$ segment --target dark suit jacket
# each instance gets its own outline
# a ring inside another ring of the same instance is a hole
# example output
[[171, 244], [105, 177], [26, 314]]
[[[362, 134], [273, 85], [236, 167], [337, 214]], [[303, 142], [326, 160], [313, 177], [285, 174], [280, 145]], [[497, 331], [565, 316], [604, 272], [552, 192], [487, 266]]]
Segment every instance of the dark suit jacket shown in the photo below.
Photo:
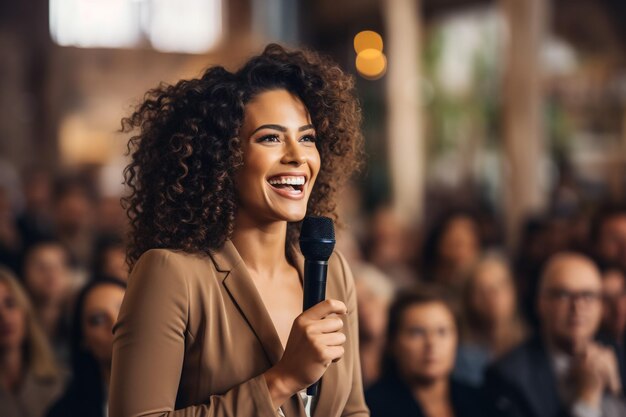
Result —
[[[557, 379], [548, 353], [544, 343], [538, 338], [534, 338], [525, 343], [498, 361], [487, 370], [485, 385], [486, 396], [489, 404], [493, 405], [492, 414], [499, 417], [563, 417], [571, 415], [569, 409], [561, 400], [558, 391]], [[622, 417], [626, 415], [626, 407], [622, 398], [606, 393], [601, 401], [602, 413], [603, 417], [616, 416]]]
[[510, 352], [487, 369], [484, 388], [486, 396], [493, 407], [492, 412], [495, 416], [518, 417], [554, 417], [568, 415], [560, 399], [557, 387], [557, 380], [549, 356], [540, 338], [533, 338]]
[[[114, 331], [112, 371], [109, 399], [110, 417], [184, 416], [189, 417], [276, 417], [276, 413], [263, 374], [282, 357], [283, 347], [270, 317], [241, 257], [232, 243], [228, 240], [221, 249], [210, 255], [199, 255], [164, 249], [149, 250], [140, 257], [132, 271], [125, 296]], [[348, 310], [343, 330], [346, 335], [345, 354], [341, 360], [330, 365], [322, 379], [314, 417], [369, 416], [363, 395], [358, 349], [356, 298], [352, 274], [344, 258], [336, 253], [330, 257], [328, 269], [327, 297], [345, 301]], [[286, 417], [306, 417], [300, 397], [296, 393], [282, 406]], [[298, 251], [295, 263], [302, 277], [304, 259]]]
[[[372, 417], [425, 417], [421, 407], [414, 397], [405, 383], [393, 373], [388, 373], [366, 390], [365, 397]], [[450, 388], [452, 406], [456, 417], [480, 417], [484, 416], [479, 390], [470, 386], [452, 380]]]

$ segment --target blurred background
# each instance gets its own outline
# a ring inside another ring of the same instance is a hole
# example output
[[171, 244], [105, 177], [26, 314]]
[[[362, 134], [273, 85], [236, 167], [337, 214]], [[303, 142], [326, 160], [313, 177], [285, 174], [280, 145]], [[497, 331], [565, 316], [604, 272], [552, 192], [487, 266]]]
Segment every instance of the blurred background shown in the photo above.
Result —
[[61, 362], [69, 362], [69, 331], [62, 330], [67, 301], [96, 276], [128, 277], [124, 261], [125, 214], [120, 205], [127, 136], [118, 133], [120, 122], [153, 86], [198, 76], [215, 63], [234, 69], [269, 42], [314, 49], [332, 57], [346, 72], [353, 74], [364, 115], [363, 129], [368, 157], [366, 170], [353, 181], [341, 204], [345, 228], [338, 242], [355, 269], [362, 315], [364, 376], [368, 384], [378, 376], [385, 311], [394, 291], [426, 281], [436, 281], [462, 293], [467, 274], [486, 253], [497, 252], [514, 284], [515, 297], [529, 328], [537, 325], [534, 303], [539, 272], [548, 256], [570, 248], [585, 252], [600, 262], [609, 261], [626, 267], [626, 31], [626, 3], [621, 0], [34, 0], [0, 2], [0, 259], [26, 288]]

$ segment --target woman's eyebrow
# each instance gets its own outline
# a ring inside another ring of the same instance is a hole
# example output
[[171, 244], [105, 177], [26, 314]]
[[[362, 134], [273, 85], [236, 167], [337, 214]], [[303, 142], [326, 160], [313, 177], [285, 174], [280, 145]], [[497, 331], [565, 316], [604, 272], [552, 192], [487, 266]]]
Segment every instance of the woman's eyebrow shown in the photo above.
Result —
[[[287, 128], [281, 125], [273, 124], [265, 124], [256, 128], [251, 134], [252, 135], [258, 131], [262, 129], [268, 129], [277, 130], [281, 132], [287, 132]], [[305, 131], [310, 129], [314, 129], [314, 127], [311, 123], [306, 125], [302, 126], [297, 130], [300, 132]]]

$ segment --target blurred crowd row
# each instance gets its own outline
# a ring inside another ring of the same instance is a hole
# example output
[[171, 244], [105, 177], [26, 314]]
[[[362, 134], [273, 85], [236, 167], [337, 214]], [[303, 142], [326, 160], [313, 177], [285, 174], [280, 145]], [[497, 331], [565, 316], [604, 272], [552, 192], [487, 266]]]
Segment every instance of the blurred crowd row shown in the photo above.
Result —
[[[348, 258], [355, 277], [359, 310], [362, 375], [372, 416], [512, 416], [625, 416], [622, 382], [626, 373], [624, 334], [626, 327], [626, 205], [604, 204], [591, 211], [566, 217], [546, 215], [527, 220], [517, 251], [505, 251], [495, 218], [467, 209], [443, 210], [419, 232], [398, 222], [390, 208], [383, 206], [339, 235], [339, 248]], [[21, 179], [21, 188], [0, 188], [0, 415], [8, 417], [77, 416], [105, 416], [111, 360], [112, 330], [123, 298], [128, 271], [125, 262], [124, 236], [126, 219], [117, 197], [105, 197], [84, 176], [54, 177], [43, 171], [33, 171]]]
[[534, 216], [526, 222], [517, 251], [506, 250], [497, 227], [497, 219], [469, 209], [453, 208], [441, 213], [426, 227], [423, 236], [400, 223], [389, 208], [382, 207], [370, 217], [367, 236], [345, 248], [351, 254], [358, 294], [361, 338], [360, 345], [366, 397], [373, 416], [472, 416], [545, 417], [626, 416], [622, 382], [625, 376], [626, 284], [626, 206], [618, 203], [604, 203], [583, 213]]

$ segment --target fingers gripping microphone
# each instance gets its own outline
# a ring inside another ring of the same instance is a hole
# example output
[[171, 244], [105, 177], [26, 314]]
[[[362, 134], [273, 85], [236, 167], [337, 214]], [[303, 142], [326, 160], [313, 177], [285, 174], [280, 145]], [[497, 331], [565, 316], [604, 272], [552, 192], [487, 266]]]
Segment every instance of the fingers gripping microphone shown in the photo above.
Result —
[[[328, 267], [328, 260], [334, 249], [335, 243], [334, 225], [331, 219], [327, 217], [308, 216], [303, 220], [299, 242], [301, 251], [305, 258], [304, 273], [304, 296], [303, 309], [307, 310], [325, 299], [327, 271]], [[306, 389], [308, 395], [317, 395], [319, 380]]]

